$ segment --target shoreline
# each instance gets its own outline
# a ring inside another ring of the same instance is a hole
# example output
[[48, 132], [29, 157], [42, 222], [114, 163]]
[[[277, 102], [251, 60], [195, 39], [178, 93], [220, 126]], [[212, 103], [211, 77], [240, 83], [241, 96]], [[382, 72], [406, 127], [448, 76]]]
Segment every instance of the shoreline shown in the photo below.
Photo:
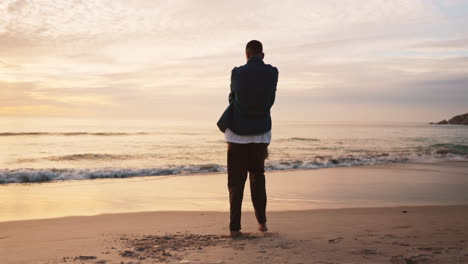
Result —
[[[335, 208], [360, 208], [406, 206], [467, 204], [468, 200], [468, 161], [453, 161], [440, 163], [414, 163], [375, 165], [371, 166], [331, 168], [327, 170], [296, 170], [267, 172], [268, 211], [300, 211], [312, 209]], [[19, 184], [0, 186], [0, 207], [2, 211], [0, 222], [33, 219], [43, 219], [70, 216], [96, 215], [112, 213], [164, 211], [213, 211], [228, 212], [227, 178], [224, 173], [194, 175], [155, 177], [151, 176], [120, 179], [102, 179], [52, 182], [41, 184]], [[247, 185], [243, 207], [244, 211], [252, 211], [249, 189]]]
[[287, 263], [354, 263], [468, 263], [468, 221], [468, 205], [447, 206], [409, 206], [366, 208], [321, 209], [298, 211], [270, 212], [267, 217], [271, 232], [264, 234], [257, 232], [253, 212], [243, 212], [243, 230], [247, 234], [239, 239], [227, 238], [228, 212], [149, 212], [108, 214], [93, 216], [77, 216], [49, 219], [0, 222], [0, 255], [4, 264], [37, 263], [108, 263], [138, 263], [142, 264], [159, 263]]
[[[174, 177], [187, 176], [212, 175], [225, 174], [226, 171], [223, 165], [215, 164], [204, 164], [200, 165], [192, 165], [202, 167], [206, 166], [213, 167], [213, 166], [222, 168], [221, 172], [217, 167], [216, 171], [183, 171], [180, 173], [158, 174], [150, 175], [105, 177], [93, 176], [89, 178], [74, 178], [62, 180], [53, 179], [49, 179], [50, 176], [38, 176], [40, 180], [31, 180], [30, 178], [26, 181], [22, 182], [7, 182], [4, 178], [0, 184], [0, 189], [2, 186], [15, 185], [44, 184], [50, 183], [69, 182], [94, 181], [116, 179], [126, 179], [158, 177]], [[446, 164], [450, 163], [454, 164], [459, 163], [468, 163], [468, 159], [458, 158], [446, 158], [442, 159], [439, 159], [423, 161], [419, 160], [394, 161], [378, 162], [374, 164], [345, 164], [312, 168], [306, 168], [302, 167], [298, 168], [285, 168], [287, 169], [277, 168], [271, 169], [266, 166], [265, 170], [266, 173], [288, 172], [301, 171], [313, 171], [327, 169], [352, 168], [360, 168], [386, 166], [410, 164], [418, 165], [429, 164]], [[126, 168], [110, 167], [108, 168], [35, 168], [23, 168], [3, 169], [4, 173], [14, 172], [18, 170], [36, 170], [39, 175], [46, 173], [53, 173], [56, 171], [70, 171], [70, 173], [75, 171], [86, 170], [96, 171], [95, 173], [99, 174], [102, 169], [104, 174], [109, 173], [104, 170], [110, 169], [114, 169], [118, 175], [119, 170], [152, 170], [156, 168], [143, 168], [139, 169], [133, 168]], [[24, 177], [33, 177], [30, 174]], [[160, 168], [157, 170], [162, 170], [165, 168]], [[41, 177], [46, 177], [46, 179]]]
[[[278, 211], [268, 211], [269, 214], [305, 213], [324, 213], [336, 211], [361, 211], [395, 210], [399, 210], [415, 208], [424, 209], [452, 208], [465, 207], [468, 209], [468, 202], [464, 203], [456, 204], [444, 204], [408, 205], [395, 205], [385, 206], [363, 207], [322, 208], [301, 210], [302, 209], [297, 209]], [[65, 220], [71, 218], [90, 218], [111, 217], [109, 218], [118, 217], [128, 217], [158, 214], [225, 214], [229, 213], [225, 211], [201, 211], [169, 210], [165, 211], [140, 211], [132, 212], [110, 213], [106, 213], [91, 215], [74, 215], [49, 218], [28, 219], [5, 221], [1, 221], [0, 225], [5, 224], [23, 223], [45, 221], [43, 222], [59, 220]], [[243, 210], [243, 214], [251, 214], [254, 212], [250, 210]]]
[[[34, 182], [24, 182], [2, 183], [0, 184], [0, 188], [3, 186], [9, 186], [13, 185], [22, 186], [27, 186], [39, 184], [60, 183], [66, 183], [95, 182], [110, 180], [129, 180], [133, 179], [138, 180], [148, 180], [160, 178], [182, 177], [199, 176], [208, 176], [226, 174], [226, 171], [218, 171], [214, 172], [199, 172], [174, 174], [160, 175], [147, 175], [123, 177], [111, 177], [80, 179], [55, 180]], [[271, 173], [292, 172], [298, 172], [305, 171], [303, 172], [333, 169], [362, 168], [377, 168], [390, 166], [409, 165], [420, 165], [457, 164], [468, 164], [468, 160], [456, 159], [442, 159], [444, 160], [428, 161], [424, 162], [420, 161], [412, 161], [390, 162], [378, 164], [362, 164], [350, 166], [346, 165], [333, 167], [307, 168], [270, 169], [265, 168], [265, 174]]]

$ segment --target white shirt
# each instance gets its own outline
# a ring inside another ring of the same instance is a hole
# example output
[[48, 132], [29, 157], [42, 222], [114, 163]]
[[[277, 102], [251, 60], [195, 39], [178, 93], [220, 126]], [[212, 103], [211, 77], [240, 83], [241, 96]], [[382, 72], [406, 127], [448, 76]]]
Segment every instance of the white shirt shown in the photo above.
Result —
[[271, 130], [265, 133], [252, 135], [239, 135], [235, 133], [228, 128], [225, 131], [225, 140], [228, 142], [241, 144], [256, 143], [270, 143], [272, 135]]

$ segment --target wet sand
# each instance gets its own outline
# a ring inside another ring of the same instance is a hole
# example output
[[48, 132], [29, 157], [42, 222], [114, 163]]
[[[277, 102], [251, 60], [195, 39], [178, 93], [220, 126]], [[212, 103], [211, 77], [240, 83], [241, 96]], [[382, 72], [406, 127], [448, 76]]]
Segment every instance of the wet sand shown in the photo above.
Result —
[[5, 222], [0, 224], [0, 249], [1, 263], [162, 263], [391, 263], [468, 263], [468, 205], [460, 206], [395, 207], [383, 208], [327, 209], [287, 212], [273, 212], [269, 214], [269, 225], [272, 232], [260, 233], [255, 230], [255, 221], [252, 213], [244, 213], [244, 237], [233, 239], [226, 237], [227, 213], [217, 212], [164, 212], [130, 213], [25, 221]]
[[[360, 167], [347, 167], [313, 170], [269, 171], [267, 175], [268, 211], [282, 211], [339, 208], [399, 206], [468, 204], [468, 161], [450, 161], [452, 162], [390, 164]], [[7, 221], [52, 218], [68, 216], [77, 216], [150, 211], [228, 211], [227, 178], [225, 173], [199, 175], [142, 177], [122, 179], [104, 179], [25, 184], [0, 185], [0, 222]], [[249, 211], [253, 210], [250, 200], [249, 188], [247, 184], [243, 208]]]

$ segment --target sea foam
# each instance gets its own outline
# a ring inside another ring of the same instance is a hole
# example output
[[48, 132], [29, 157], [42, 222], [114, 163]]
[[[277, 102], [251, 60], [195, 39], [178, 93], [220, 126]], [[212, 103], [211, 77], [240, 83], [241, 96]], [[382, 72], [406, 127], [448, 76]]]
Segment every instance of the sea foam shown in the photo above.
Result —
[[[434, 144], [411, 151], [391, 152], [375, 152], [370, 151], [358, 154], [349, 154], [332, 156], [330, 155], [314, 155], [300, 159], [268, 159], [264, 168], [269, 171], [280, 170], [303, 169], [315, 169], [339, 167], [347, 167], [369, 165], [375, 165], [391, 163], [412, 162], [434, 162], [448, 160], [468, 160], [468, 146], [453, 144]], [[158, 176], [202, 173], [225, 172], [227, 167], [223, 164], [201, 164], [197, 165], [178, 165], [166, 166], [155, 168], [53, 168], [34, 169], [30, 168], [12, 169], [0, 169], [0, 184], [46, 182], [60, 180], [80, 180], [102, 178], [123, 178], [143, 176]], [[72, 157], [95, 159], [102, 156], [93, 154]], [[55, 160], [63, 160], [61, 157]], [[62, 157], [66, 159], [70, 157]]]

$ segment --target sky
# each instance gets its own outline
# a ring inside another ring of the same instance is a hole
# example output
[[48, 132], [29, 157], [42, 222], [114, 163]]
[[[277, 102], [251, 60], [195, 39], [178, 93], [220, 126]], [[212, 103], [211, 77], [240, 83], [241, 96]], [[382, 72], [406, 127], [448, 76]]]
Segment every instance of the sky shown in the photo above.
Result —
[[273, 120], [315, 121], [425, 122], [438, 121], [468, 111], [468, 0], [329, 0], [325, 1], [303, 0], [289, 1], [151, 0], [0, 0], [0, 117], [61, 117], [200, 120], [215, 122], [227, 105], [231, 69], [246, 62], [244, 52], [245, 44], [254, 38], [263, 42], [266, 62], [279, 68], [279, 78], [276, 103], [272, 110]]

